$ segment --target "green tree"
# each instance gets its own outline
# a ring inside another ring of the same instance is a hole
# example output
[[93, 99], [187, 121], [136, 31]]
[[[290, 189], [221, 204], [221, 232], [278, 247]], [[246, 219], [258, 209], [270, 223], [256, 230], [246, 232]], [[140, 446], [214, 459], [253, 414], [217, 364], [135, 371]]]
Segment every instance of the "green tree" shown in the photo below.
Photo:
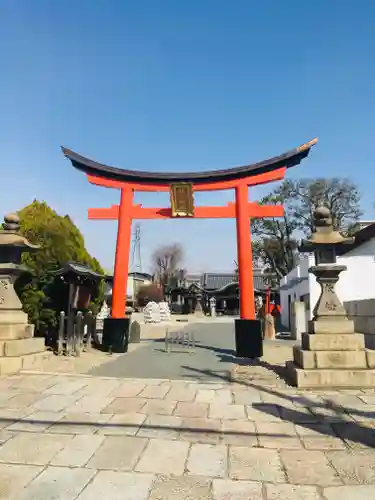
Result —
[[280, 278], [286, 275], [295, 265], [298, 252], [298, 239], [309, 236], [314, 229], [313, 218], [313, 213], [316, 207], [322, 204], [326, 205], [331, 211], [335, 228], [347, 234], [352, 234], [362, 213], [360, 206], [360, 194], [356, 185], [348, 179], [333, 178], [325, 179], [287, 180], [261, 200], [261, 204], [282, 204], [286, 211], [282, 218], [253, 219], [251, 223], [253, 236], [253, 257], [262, 261], [268, 270], [275, 273]]
[[297, 229], [305, 235], [310, 235], [314, 228], [313, 221], [313, 212], [318, 206], [322, 204], [328, 207], [331, 212], [335, 229], [349, 234], [363, 213], [360, 207], [361, 196], [358, 187], [351, 180], [343, 178], [332, 178], [330, 179], [308, 179], [296, 181], [287, 180], [278, 188], [277, 193], [285, 200], [287, 209], [287, 215], [295, 224]]
[[[43, 335], [51, 327], [56, 326], [57, 318], [57, 313], [65, 307], [66, 295], [66, 287], [61, 280], [55, 279], [55, 272], [69, 261], [73, 261], [88, 265], [96, 272], [103, 273], [103, 269], [95, 258], [91, 257], [85, 248], [84, 239], [80, 231], [73, 223], [69, 216], [60, 216], [44, 202], [35, 201], [18, 212], [21, 220], [21, 227], [20, 232], [32, 242], [41, 246], [40, 250], [23, 254], [23, 262], [30, 271], [29, 275], [22, 276], [16, 284], [16, 288], [31, 323], [35, 324], [36, 331]], [[104, 292], [102, 283], [92, 298], [90, 308], [96, 312], [102, 301]]]

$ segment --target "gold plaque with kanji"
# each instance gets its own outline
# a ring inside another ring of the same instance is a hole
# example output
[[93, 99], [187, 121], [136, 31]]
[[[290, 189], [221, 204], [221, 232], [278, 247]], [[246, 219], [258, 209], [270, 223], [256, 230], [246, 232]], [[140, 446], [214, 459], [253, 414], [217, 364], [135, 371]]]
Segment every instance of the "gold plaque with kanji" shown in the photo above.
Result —
[[170, 185], [170, 197], [171, 201], [172, 217], [194, 217], [194, 195], [193, 188], [192, 184], [188, 183], [178, 183]]

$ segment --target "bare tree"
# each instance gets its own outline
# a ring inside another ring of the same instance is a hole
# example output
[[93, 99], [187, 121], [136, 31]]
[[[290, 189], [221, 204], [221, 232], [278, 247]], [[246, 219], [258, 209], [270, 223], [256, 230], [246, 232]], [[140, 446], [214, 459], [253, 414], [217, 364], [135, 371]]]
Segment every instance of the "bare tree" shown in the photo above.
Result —
[[152, 256], [152, 263], [154, 274], [158, 283], [162, 285], [168, 284], [171, 278], [176, 276], [181, 270], [181, 264], [183, 260], [183, 251], [181, 245], [176, 243], [169, 245], [156, 249]]

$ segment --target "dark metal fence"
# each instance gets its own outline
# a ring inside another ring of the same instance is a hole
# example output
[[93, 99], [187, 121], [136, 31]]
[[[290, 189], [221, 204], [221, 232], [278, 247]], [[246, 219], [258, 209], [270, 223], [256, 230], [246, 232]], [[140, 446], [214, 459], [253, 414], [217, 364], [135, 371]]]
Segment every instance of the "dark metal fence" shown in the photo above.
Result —
[[167, 326], [165, 337], [165, 350], [167, 353], [174, 352], [187, 352], [192, 353], [195, 349], [195, 337], [194, 332], [190, 332], [182, 330], [175, 332], [170, 332]]
[[79, 357], [81, 352], [90, 351], [92, 345], [92, 341], [95, 336], [96, 328], [96, 318], [90, 310], [84, 315], [79, 311], [74, 315], [73, 313], [67, 317], [63, 311], [60, 313], [57, 346], [57, 355], [75, 356]]

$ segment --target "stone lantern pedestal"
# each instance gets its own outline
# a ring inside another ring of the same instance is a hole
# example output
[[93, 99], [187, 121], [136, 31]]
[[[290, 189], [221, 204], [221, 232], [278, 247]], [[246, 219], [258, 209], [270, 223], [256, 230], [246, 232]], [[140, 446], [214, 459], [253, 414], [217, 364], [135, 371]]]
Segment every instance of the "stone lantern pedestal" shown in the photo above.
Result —
[[302, 334], [302, 341], [301, 346], [294, 346], [293, 355], [293, 362], [287, 364], [289, 378], [293, 385], [303, 388], [332, 387], [342, 388], [375, 387], [375, 362], [374, 351], [365, 350], [364, 334], [354, 333], [354, 322], [347, 319], [345, 311], [335, 292], [334, 286], [341, 272], [346, 270], [345, 266], [323, 264], [312, 267], [309, 271], [315, 275], [321, 287], [321, 294], [314, 311], [314, 319], [309, 322], [309, 331]]
[[[313, 312], [313, 320], [309, 322], [308, 332], [302, 334], [301, 346], [294, 346], [293, 355], [293, 362], [287, 363], [287, 372], [292, 385], [303, 388], [352, 388], [375, 387], [375, 352], [365, 349], [364, 334], [354, 333], [354, 322], [348, 319], [344, 308], [336, 294], [335, 287], [341, 272], [346, 271], [346, 266], [329, 263], [321, 262], [309, 269], [310, 273], [314, 274], [321, 288], [321, 294]], [[337, 233], [333, 232], [331, 227], [331, 233], [325, 231], [324, 244], [326, 248], [329, 243], [327, 236], [332, 236], [335, 241], [331, 243], [331, 248], [345, 241], [337, 241]], [[316, 249], [320, 243], [315, 241], [319, 238], [315, 235], [314, 245], [304, 245], [307, 250]]]
[[22, 369], [28, 369], [37, 367], [45, 355], [44, 338], [34, 338], [34, 326], [29, 324], [27, 315], [22, 309], [22, 305], [14, 289], [14, 284], [16, 280], [26, 269], [20, 264], [22, 252], [38, 248], [30, 243], [18, 233], [19, 225], [19, 217], [15, 214], [10, 214], [4, 218], [3, 229], [0, 233], [0, 375], [14, 373]]

